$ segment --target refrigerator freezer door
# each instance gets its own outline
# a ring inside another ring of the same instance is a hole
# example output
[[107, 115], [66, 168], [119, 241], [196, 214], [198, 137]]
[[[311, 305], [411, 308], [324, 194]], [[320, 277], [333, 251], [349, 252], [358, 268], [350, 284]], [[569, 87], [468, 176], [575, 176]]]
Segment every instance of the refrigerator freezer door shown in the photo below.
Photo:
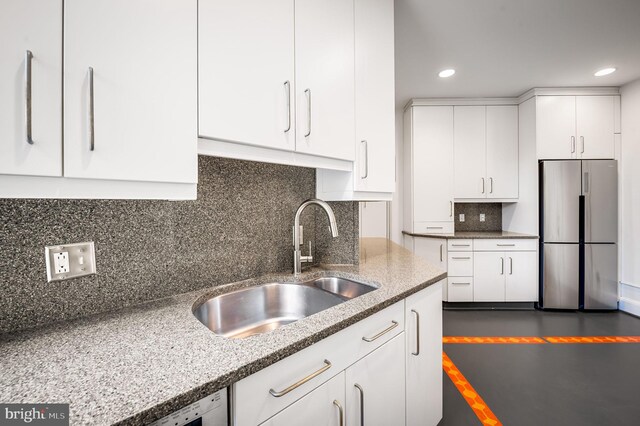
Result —
[[618, 213], [617, 160], [584, 160], [582, 166], [583, 192], [585, 199], [585, 231], [584, 240], [587, 244], [591, 242], [602, 243], [616, 243], [618, 236]]
[[579, 309], [579, 244], [543, 244], [544, 259], [543, 274], [543, 307], [554, 309]]
[[579, 243], [580, 196], [581, 192], [581, 161], [544, 161], [541, 166], [542, 180], [542, 208], [543, 220], [542, 224], [543, 230], [542, 237], [544, 243]]
[[585, 271], [584, 294], [584, 309], [617, 309], [618, 293], [617, 266], [617, 244], [585, 244]]

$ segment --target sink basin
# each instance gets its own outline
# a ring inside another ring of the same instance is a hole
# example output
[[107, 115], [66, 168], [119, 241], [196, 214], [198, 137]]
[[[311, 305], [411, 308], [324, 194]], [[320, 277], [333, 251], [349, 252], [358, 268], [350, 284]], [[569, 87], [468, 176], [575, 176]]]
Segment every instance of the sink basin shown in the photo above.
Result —
[[338, 277], [324, 277], [301, 283], [269, 283], [224, 294], [209, 299], [194, 310], [195, 317], [216, 334], [231, 338], [244, 338], [252, 335], [264, 333], [314, 314], [376, 289], [374, 286]]

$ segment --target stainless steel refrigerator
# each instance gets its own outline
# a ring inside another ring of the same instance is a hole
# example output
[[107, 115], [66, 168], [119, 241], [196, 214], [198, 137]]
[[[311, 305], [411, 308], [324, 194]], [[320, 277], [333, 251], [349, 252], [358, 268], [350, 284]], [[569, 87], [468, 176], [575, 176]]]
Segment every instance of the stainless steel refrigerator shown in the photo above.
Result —
[[617, 309], [618, 285], [617, 271], [618, 207], [617, 160], [568, 160], [564, 161], [540, 161], [540, 171], [540, 307], [546, 309], [581, 309], [608, 310]]

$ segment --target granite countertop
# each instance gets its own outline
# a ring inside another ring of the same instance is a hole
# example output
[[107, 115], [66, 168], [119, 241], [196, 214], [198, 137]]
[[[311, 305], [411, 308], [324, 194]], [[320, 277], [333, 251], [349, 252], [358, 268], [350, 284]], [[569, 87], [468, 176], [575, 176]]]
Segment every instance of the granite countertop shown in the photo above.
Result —
[[424, 237], [448, 239], [539, 239], [538, 235], [529, 234], [506, 231], [475, 231], [455, 232], [452, 234], [441, 234], [419, 233], [414, 233], [403, 231], [403, 234], [418, 237]]
[[0, 335], [0, 358], [2, 385], [0, 389], [0, 400], [4, 403], [70, 403], [70, 424], [145, 424], [160, 418], [260, 370], [444, 278], [447, 274], [386, 239], [366, 238], [361, 240], [360, 266], [320, 266], [300, 276], [301, 281], [331, 273], [340, 276], [378, 284], [379, 289], [268, 333], [243, 339], [230, 339], [215, 335], [191, 314], [194, 302], [203, 298], [266, 282], [279, 281], [293, 282], [292, 274], [270, 274], [257, 278], [171, 297], [109, 313], [23, 332]]

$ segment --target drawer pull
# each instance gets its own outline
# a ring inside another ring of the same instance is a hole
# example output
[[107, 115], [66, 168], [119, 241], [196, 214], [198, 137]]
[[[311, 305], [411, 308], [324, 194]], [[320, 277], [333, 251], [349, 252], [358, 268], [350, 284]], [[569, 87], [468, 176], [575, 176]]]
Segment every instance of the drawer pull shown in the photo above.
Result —
[[411, 355], [418, 356], [420, 353], [420, 320], [419, 313], [415, 310], [412, 309], [411, 312], [415, 314], [416, 318], [416, 351], [411, 353], [413, 354]]
[[468, 282], [453, 282], [450, 284], [457, 285], [469, 285], [472, 283]]
[[450, 244], [454, 247], [470, 247], [470, 245], [468, 244]]
[[438, 227], [430, 226], [425, 227], [428, 229], [443, 229], [443, 227]]
[[498, 247], [515, 247], [515, 244], [497, 244]]
[[311, 380], [329, 369], [333, 365], [329, 361], [325, 359], [324, 362], [324, 366], [318, 370], [284, 389], [280, 391], [276, 391], [272, 388], [269, 392], [272, 396], [277, 397], [281, 397], [285, 395]]
[[360, 396], [360, 422], [361, 426], [364, 426], [364, 391], [362, 387], [357, 382], [353, 385], [359, 390]]
[[452, 257], [452, 259], [457, 260], [469, 260], [472, 258], [468, 257]]
[[392, 325], [373, 336], [369, 338], [370, 337], [362, 337], [362, 341], [363, 340], [367, 342], [372, 342], [376, 340], [382, 336], [398, 326], [398, 322], [396, 321], [392, 321]]

